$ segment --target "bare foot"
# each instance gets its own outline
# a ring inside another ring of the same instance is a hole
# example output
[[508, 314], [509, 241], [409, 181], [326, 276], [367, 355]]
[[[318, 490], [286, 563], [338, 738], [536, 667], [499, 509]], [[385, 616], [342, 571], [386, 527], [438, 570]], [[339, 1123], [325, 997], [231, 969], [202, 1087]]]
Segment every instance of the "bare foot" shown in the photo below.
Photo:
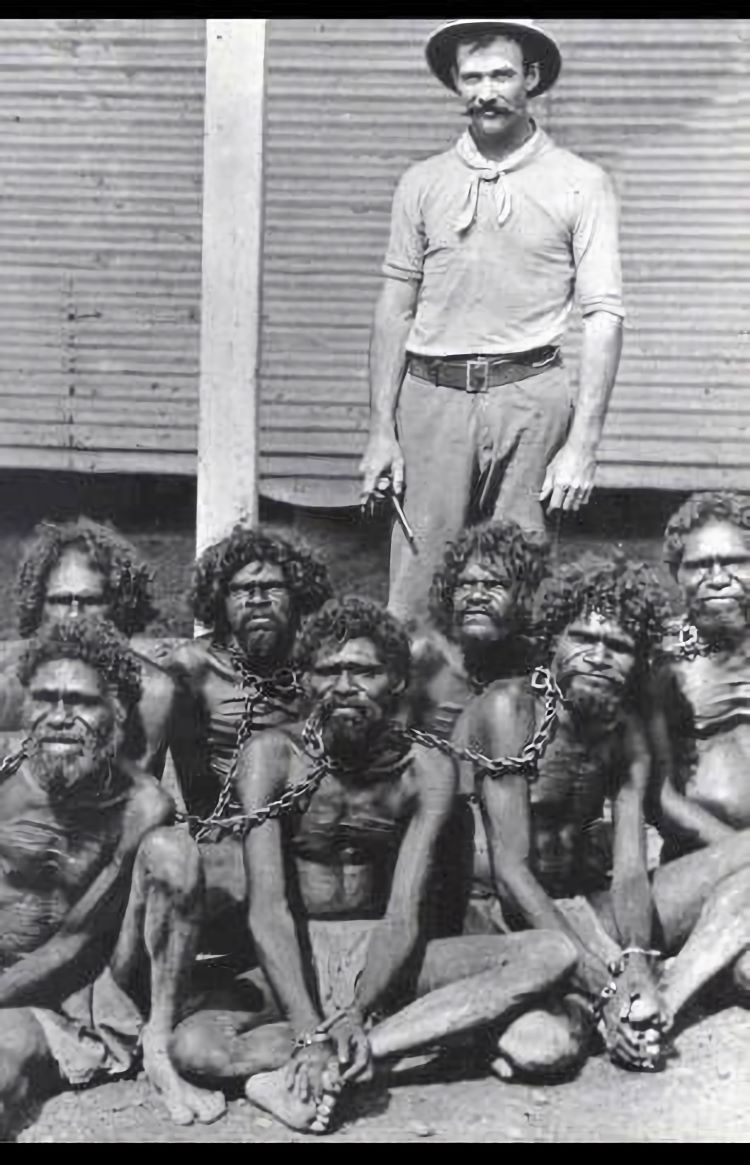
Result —
[[287, 1086], [287, 1067], [268, 1072], [259, 1073], [249, 1078], [245, 1087], [246, 1096], [252, 1103], [268, 1112], [290, 1128], [300, 1131], [321, 1134], [327, 1131], [341, 1088], [341, 1084], [326, 1072], [323, 1077], [324, 1092], [317, 1102], [313, 1099], [304, 1101]]
[[164, 1037], [150, 1032], [147, 1026], [142, 1034], [143, 1066], [148, 1080], [162, 1100], [172, 1121], [180, 1125], [188, 1125], [194, 1122], [211, 1123], [223, 1115], [226, 1109], [226, 1101], [222, 1092], [211, 1092], [191, 1085], [178, 1074], [169, 1056]]

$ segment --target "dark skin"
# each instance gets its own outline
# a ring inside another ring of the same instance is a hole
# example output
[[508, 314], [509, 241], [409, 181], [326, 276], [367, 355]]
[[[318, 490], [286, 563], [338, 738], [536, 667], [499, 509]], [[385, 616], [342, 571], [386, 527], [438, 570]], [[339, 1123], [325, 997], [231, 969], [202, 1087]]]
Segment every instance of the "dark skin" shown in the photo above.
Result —
[[747, 776], [750, 759], [750, 667], [747, 617], [750, 588], [750, 553], [746, 533], [726, 521], [711, 520], [687, 535], [677, 577], [690, 618], [712, 654], [695, 658], [670, 660], [657, 671], [653, 685], [649, 723], [664, 824], [672, 848], [680, 854], [730, 839], [736, 831], [750, 828], [750, 782]]
[[[93, 565], [82, 550], [72, 546], [65, 549], [47, 577], [43, 621], [64, 619], [87, 615], [107, 617], [111, 615], [107, 593], [107, 581], [99, 569]], [[136, 647], [142, 674], [143, 695], [132, 715], [137, 723], [137, 754], [132, 758], [146, 771], [159, 778], [162, 774], [166, 757], [168, 729], [174, 695], [174, 685], [165, 669], [139, 652]]]
[[[574, 941], [578, 954], [576, 981], [588, 996], [597, 997], [611, 976], [602, 958], [589, 949], [554, 905], [554, 896], [575, 893], [576, 861], [586, 823], [601, 816], [605, 797], [613, 791], [614, 839], [613, 880], [605, 914], [613, 938], [624, 947], [649, 948], [652, 925], [651, 895], [646, 871], [644, 799], [651, 765], [643, 729], [636, 715], [623, 707], [609, 731], [601, 732], [560, 710], [557, 733], [540, 764], [532, 801], [526, 776], [507, 775], [497, 781], [486, 777], [479, 789], [489, 848], [487, 855], [479, 854], [475, 874], [479, 881], [496, 887], [499, 896], [531, 926], [556, 929]], [[518, 755], [536, 728], [541, 712], [526, 679], [518, 678], [496, 683], [468, 709], [456, 733], [460, 741], [472, 741], [490, 756]], [[627, 680], [633, 665], [633, 642], [618, 626], [595, 618], [574, 622], [560, 643], [555, 662], [572, 677], [583, 670]], [[659, 1019], [652, 969], [647, 958], [632, 956], [620, 983], [622, 992], [640, 996], [643, 1011], [653, 1026]], [[643, 1048], [628, 1025], [616, 1024], [610, 1010], [608, 1042], [613, 1055], [628, 1063], [643, 1059]], [[578, 776], [582, 745], [590, 763]], [[614, 790], [610, 790], [611, 771], [621, 774]], [[597, 689], [607, 680], [585, 679]]]
[[518, 600], [519, 584], [501, 558], [485, 559], [476, 555], [469, 558], [456, 581], [453, 596], [453, 613], [455, 645], [434, 633], [416, 642], [413, 647], [416, 677], [412, 686], [414, 719], [426, 727], [451, 727], [477, 687], [524, 669], [524, 652], [512, 636], [516, 629], [515, 606]]
[[[644, 729], [624, 699], [633, 663], [633, 641], [614, 623], [595, 615], [571, 624], [559, 640], [551, 668], [566, 696], [556, 737], [540, 763], [538, 782], [531, 787], [521, 778], [486, 779], [481, 794], [492, 864], [476, 870], [480, 882], [489, 873], [499, 896], [530, 925], [561, 928], [579, 947], [577, 978], [587, 995], [598, 991], [605, 976], [601, 961], [581, 943], [554, 905], [555, 894], [576, 893], [576, 848], [586, 822], [600, 812], [604, 796], [612, 796], [614, 827], [613, 875], [609, 891], [589, 894], [589, 900], [609, 936], [624, 948], [650, 949], [654, 916], [658, 917], [665, 950], [677, 953], [674, 963], [657, 981], [654, 962], [644, 953], [629, 954], [617, 983], [617, 993], [604, 1010], [606, 1041], [612, 1059], [629, 1068], [652, 1068], [660, 1062], [662, 1037], [682, 1008], [712, 977], [742, 954], [747, 941], [750, 834], [746, 831], [707, 851], [669, 863], [649, 877], [646, 866], [644, 801], [651, 766]], [[538, 721], [539, 710], [518, 684], [486, 693], [473, 731], [485, 731], [483, 742], [493, 755], [515, 754]]]
[[[449, 762], [421, 755], [398, 779], [347, 782], [346, 778], [329, 775], [300, 821], [294, 843], [299, 891], [308, 917], [332, 917], [353, 911], [362, 916], [382, 916], [382, 941], [371, 943], [371, 954], [359, 984], [355, 1009], [332, 1033], [347, 1069], [343, 1079], [360, 1074], [368, 1062], [363, 1021], [396, 977], [416, 945], [434, 847], [451, 811], [455, 779]], [[306, 985], [293, 917], [285, 897], [283, 903], [252, 887], [284, 886], [283, 854], [279, 824], [249, 834], [246, 856], [250, 894], [250, 922], [264, 970], [274, 986], [296, 1036], [315, 1027], [322, 1019]], [[310, 681], [317, 696], [338, 689], [358, 707], [362, 685], [368, 689], [368, 700], [377, 701], [392, 685], [389, 677], [369, 642], [352, 640], [339, 651], [320, 658]], [[307, 765], [284, 735], [270, 733], [255, 742], [252, 771], [240, 779], [239, 789], [248, 808], [266, 803], [305, 776]], [[358, 852], [338, 828], [345, 819], [355, 837], [372, 830], [372, 820], [409, 826], [396, 856], [386, 852], [376, 864], [363, 852]], [[314, 1045], [302, 1059], [321, 1060], [324, 1053]], [[382, 885], [390, 883], [390, 894], [384, 898]], [[351, 1063], [345, 1049], [352, 1047]]]
[[[181, 790], [189, 809], [194, 812], [205, 812], [214, 806], [221, 783], [212, 763], [212, 719], [223, 724], [226, 748], [233, 752], [235, 746], [233, 737], [240, 725], [245, 703], [242, 686], [229, 653], [230, 646], [236, 649], [254, 674], [267, 676], [286, 664], [297, 626], [292, 600], [281, 569], [277, 564], [253, 561], [240, 569], [228, 583], [225, 612], [229, 630], [226, 643], [211, 635], [204, 635], [178, 648], [173, 655], [169, 667], [178, 684], [170, 737], [170, 746]], [[288, 717], [274, 715], [268, 721], [272, 724], [281, 722]]]
[[[293, 1127], [324, 1132], [340, 1087], [369, 1074], [371, 1063], [499, 1018], [533, 993], [548, 989], [570, 970], [572, 950], [566, 945], [539, 935], [549, 960], [540, 968], [537, 948], [528, 948], [529, 963], [506, 937], [450, 939], [427, 943], [416, 985], [417, 1001], [369, 1029], [373, 1011], [383, 1002], [424, 940], [423, 919], [432, 867], [438, 858], [439, 841], [453, 809], [456, 774], [447, 758], [415, 747], [406, 755], [384, 753], [383, 731], [399, 691], [371, 640], [362, 638], [321, 645], [306, 681], [314, 706], [330, 710], [322, 730], [327, 755], [338, 758], [342, 769], [325, 774], [305, 813], [271, 820], [247, 833], [246, 852], [251, 927], [264, 975], [281, 1009], [260, 1019], [267, 1025], [250, 1032], [251, 1019], [239, 1017], [227, 1043], [228, 1017], [215, 1016], [199, 1033], [202, 1047], [222, 1028], [223, 1051], [217, 1048], [212, 1064], [223, 1063], [226, 1075], [250, 1072], [246, 1095]], [[362, 972], [353, 983], [353, 1002], [326, 1022], [326, 1037], [290, 1054], [290, 1041], [316, 1029], [325, 1015], [312, 985], [316, 971], [299, 940], [307, 921], [353, 919], [374, 921]], [[310, 760], [301, 750], [297, 731], [270, 730], [252, 739], [239, 754], [238, 789], [247, 812], [268, 804], [310, 775]], [[473, 1014], [467, 1016], [467, 978], [485, 972], [488, 984], [478, 982]], [[286, 1017], [283, 1036], [279, 1025], [267, 1021]]]
[[42, 663], [31, 677], [23, 711], [29, 742], [28, 758], [0, 786], [0, 1125], [7, 1131], [20, 1101], [44, 1079], [58, 1078], [56, 1062], [31, 1007], [59, 1010], [68, 996], [94, 981], [106, 966], [122, 992], [137, 995], [140, 968], [149, 970], [150, 1013], [141, 1033], [144, 1070], [177, 1123], [216, 1119], [224, 1109], [223, 1098], [198, 1090], [178, 1076], [167, 1050], [192, 953], [201, 878], [191, 843], [159, 828], [172, 820], [173, 804], [152, 778], [128, 762], [115, 759], [126, 713], [89, 663], [65, 658]]

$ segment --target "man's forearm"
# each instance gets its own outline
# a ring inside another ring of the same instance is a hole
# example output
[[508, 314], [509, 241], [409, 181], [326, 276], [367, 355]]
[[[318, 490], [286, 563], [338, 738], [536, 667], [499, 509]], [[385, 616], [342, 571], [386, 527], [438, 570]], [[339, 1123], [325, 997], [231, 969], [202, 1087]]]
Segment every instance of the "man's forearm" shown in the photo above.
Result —
[[567, 440], [594, 455], [601, 438], [610, 398], [619, 365], [622, 346], [622, 324], [619, 318], [607, 312], [599, 311], [585, 317], [583, 324], [583, 335], [579, 374], [579, 388], [572, 427]]
[[300, 948], [293, 920], [287, 910], [259, 914], [251, 912], [250, 925], [262, 967], [273, 989], [278, 996], [293, 1030], [298, 1034], [310, 1031], [319, 1024], [321, 1017], [310, 996], [306, 985]]
[[406, 344], [413, 319], [413, 312], [398, 312], [379, 306], [376, 312], [370, 348], [370, 422], [372, 431], [383, 429], [389, 430], [393, 428], [396, 406], [406, 364]]
[[389, 988], [393, 985], [416, 946], [419, 936], [419, 924], [416, 915], [407, 917], [390, 919], [386, 916], [374, 931], [368, 947], [367, 958], [356, 993], [355, 1005], [364, 1017], [372, 1011]]

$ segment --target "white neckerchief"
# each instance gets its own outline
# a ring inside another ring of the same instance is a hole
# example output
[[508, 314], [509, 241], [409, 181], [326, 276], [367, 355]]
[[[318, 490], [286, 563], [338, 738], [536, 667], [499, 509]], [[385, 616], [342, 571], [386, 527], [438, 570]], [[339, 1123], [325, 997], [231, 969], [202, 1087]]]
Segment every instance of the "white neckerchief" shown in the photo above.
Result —
[[538, 148], [543, 132], [535, 126], [531, 137], [516, 150], [501, 161], [496, 162], [486, 158], [478, 149], [468, 129], [460, 137], [455, 148], [461, 160], [473, 173], [469, 180], [464, 201], [454, 221], [454, 227], [459, 234], [469, 229], [476, 219], [480, 185], [483, 181], [495, 184], [494, 193], [498, 224], [503, 225], [509, 218], [512, 212], [511, 193], [504, 179], [506, 174], [522, 166]]

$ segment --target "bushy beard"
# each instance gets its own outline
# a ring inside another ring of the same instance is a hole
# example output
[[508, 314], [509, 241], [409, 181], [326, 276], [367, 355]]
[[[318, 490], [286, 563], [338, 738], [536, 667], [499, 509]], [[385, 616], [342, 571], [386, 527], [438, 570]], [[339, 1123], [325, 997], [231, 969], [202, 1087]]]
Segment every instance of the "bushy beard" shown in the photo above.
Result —
[[326, 754], [349, 761], [365, 759], [375, 739], [383, 728], [385, 718], [379, 707], [370, 702], [342, 705], [335, 701], [326, 701], [315, 708], [314, 716], [318, 722]]
[[610, 730], [617, 722], [621, 715], [623, 706], [624, 690], [619, 686], [607, 684], [600, 687], [589, 686], [585, 681], [585, 676], [572, 675], [562, 687], [565, 706], [575, 721], [591, 735], [600, 735]]
[[265, 669], [285, 661], [288, 643], [287, 628], [271, 616], [268, 623], [256, 624], [251, 622], [243, 623], [235, 636], [238, 645], [250, 663], [255, 663]]
[[28, 748], [27, 756], [33, 777], [54, 802], [63, 800], [80, 787], [92, 785], [94, 777], [106, 774], [117, 750], [116, 735], [110, 728], [100, 734], [82, 733], [70, 737], [79, 745], [77, 751], [60, 755], [53, 754], [46, 748], [43, 740], [32, 740]]
[[690, 613], [692, 621], [703, 639], [708, 641], [735, 640], [746, 635], [748, 622], [748, 611], [747, 596], [735, 604], [722, 608], [698, 602], [692, 607]]

